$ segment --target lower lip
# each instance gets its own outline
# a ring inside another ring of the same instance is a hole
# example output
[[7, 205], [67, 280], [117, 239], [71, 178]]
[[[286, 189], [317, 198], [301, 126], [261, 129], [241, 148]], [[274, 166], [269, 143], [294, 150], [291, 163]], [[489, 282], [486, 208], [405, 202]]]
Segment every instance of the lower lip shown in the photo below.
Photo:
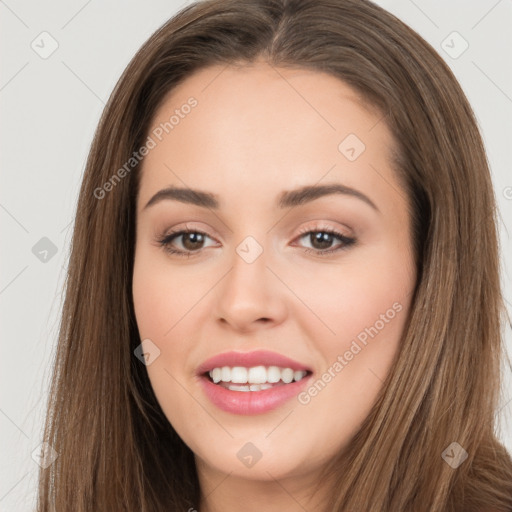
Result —
[[273, 410], [277, 408], [292, 398], [297, 396], [305, 386], [311, 375], [309, 375], [298, 381], [274, 387], [266, 390], [258, 391], [232, 391], [214, 383], [204, 375], [200, 379], [206, 395], [214, 405], [224, 411], [235, 414], [244, 415], [252, 415], [264, 413]]

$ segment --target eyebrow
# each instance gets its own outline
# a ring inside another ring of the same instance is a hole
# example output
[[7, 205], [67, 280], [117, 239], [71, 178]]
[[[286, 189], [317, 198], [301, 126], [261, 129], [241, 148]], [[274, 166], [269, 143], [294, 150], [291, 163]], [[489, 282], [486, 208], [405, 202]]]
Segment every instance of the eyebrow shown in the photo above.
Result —
[[[286, 208], [298, 206], [328, 195], [339, 194], [351, 196], [363, 201], [379, 213], [380, 211], [373, 201], [363, 193], [353, 188], [340, 184], [330, 184], [328, 185], [318, 185], [306, 186], [296, 189], [288, 191], [284, 191], [280, 196], [278, 203], [279, 208]], [[217, 195], [195, 189], [170, 186], [157, 192], [148, 202], [145, 206], [144, 209], [164, 200], [173, 200], [214, 210], [218, 210], [220, 206], [220, 202]]]

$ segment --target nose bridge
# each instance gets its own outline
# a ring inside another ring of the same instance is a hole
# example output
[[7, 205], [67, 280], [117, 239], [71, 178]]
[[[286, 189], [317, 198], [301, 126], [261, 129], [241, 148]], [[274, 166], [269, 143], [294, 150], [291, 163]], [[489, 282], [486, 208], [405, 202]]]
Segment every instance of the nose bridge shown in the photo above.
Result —
[[236, 247], [231, 262], [231, 270], [227, 277], [227, 290], [224, 292], [227, 299], [230, 298], [236, 302], [240, 309], [246, 303], [246, 307], [252, 304], [252, 308], [264, 303], [264, 297], [267, 293], [268, 279], [266, 274], [268, 271], [266, 267], [268, 255], [263, 246], [252, 236], [247, 236]]
[[219, 291], [216, 309], [216, 314], [219, 319], [223, 319], [234, 326], [246, 329], [253, 323], [263, 319], [276, 322], [282, 321], [285, 311], [284, 298], [273, 282], [274, 277], [267, 267], [270, 254], [254, 236], [246, 236], [236, 247], [231, 260], [231, 268], [223, 280], [223, 284]]

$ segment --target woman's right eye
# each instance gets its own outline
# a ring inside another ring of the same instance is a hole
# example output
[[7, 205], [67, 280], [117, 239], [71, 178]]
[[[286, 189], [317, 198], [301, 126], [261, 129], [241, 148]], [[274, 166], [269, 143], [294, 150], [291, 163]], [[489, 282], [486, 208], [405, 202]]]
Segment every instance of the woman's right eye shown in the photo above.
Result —
[[[159, 241], [160, 245], [164, 248], [164, 250], [172, 254], [188, 257], [200, 251], [202, 249], [214, 245], [215, 241], [205, 233], [195, 230], [181, 230], [167, 235]], [[207, 246], [205, 246], [206, 239], [211, 239], [214, 243]]]

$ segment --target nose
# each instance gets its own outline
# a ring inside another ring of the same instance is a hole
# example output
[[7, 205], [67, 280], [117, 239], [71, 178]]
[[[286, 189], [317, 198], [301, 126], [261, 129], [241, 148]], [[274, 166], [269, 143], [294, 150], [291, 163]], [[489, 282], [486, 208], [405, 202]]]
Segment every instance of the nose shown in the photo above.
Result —
[[287, 315], [287, 308], [285, 292], [283, 285], [276, 277], [274, 272], [267, 268], [267, 258], [265, 251], [254, 261], [249, 262], [235, 252], [232, 261], [232, 267], [216, 288], [216, 297], [214, 311], [217, 321], [230, 327], [240, 332], [248, 332], [263, 328], [269, 328], [283, 322]]

